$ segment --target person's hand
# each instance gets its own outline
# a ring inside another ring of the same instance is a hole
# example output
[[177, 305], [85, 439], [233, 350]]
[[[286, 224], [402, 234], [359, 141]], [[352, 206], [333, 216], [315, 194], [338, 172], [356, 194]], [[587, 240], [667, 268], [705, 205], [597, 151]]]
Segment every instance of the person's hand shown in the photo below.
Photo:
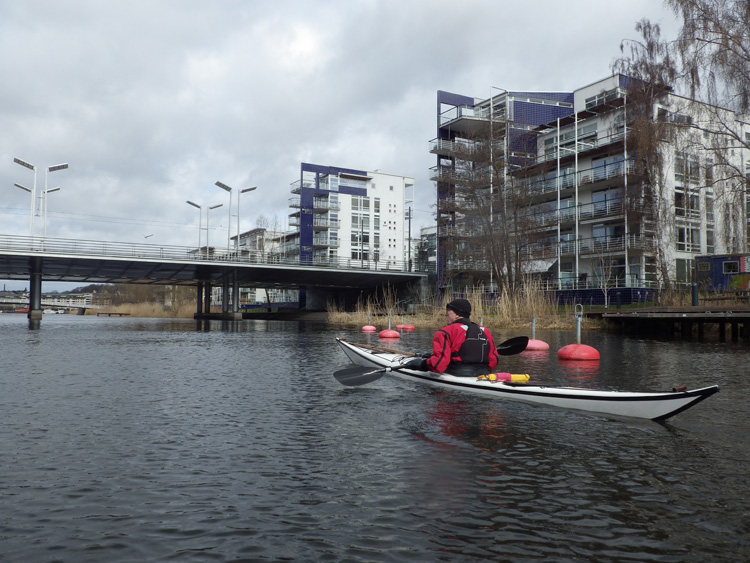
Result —
[[429, 369], [427, 365], [427, 360], [422, 358], [414, 358], [402, 364], [402, 367], [415, 370], [422, 371], [428, 371]]

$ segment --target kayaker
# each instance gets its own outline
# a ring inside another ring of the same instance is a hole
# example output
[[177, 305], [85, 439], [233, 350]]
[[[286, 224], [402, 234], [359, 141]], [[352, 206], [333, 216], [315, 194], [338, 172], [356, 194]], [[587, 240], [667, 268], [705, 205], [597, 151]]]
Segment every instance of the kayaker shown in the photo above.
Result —
[[467, 299], [454, 299], [446, 305], [446, 318], [449, 323], [434, 333], [432, 344], [432, 353], [421, 358], [415, 358], [402, 365], [411, 369], [441, 373], [447, 372], [452, 375], [473, 377], [491, 372], [498, 364], [498, 355], [490, 330], [469, 320], [471, 312], [471, 305]]

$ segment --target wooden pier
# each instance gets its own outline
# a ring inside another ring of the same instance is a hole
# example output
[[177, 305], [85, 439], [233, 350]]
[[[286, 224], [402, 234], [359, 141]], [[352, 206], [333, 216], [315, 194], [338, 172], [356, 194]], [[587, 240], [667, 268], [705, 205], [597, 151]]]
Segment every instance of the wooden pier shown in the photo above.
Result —
[[661, 308], [655, 307], [621, 310], [600, 310], [587, 312], [586, 316], [597, 317], [620, 326], [624, 332], [648, 335], [657, 335], [670, 337], [678, 335], [685, 340], [697, 336], [701, 340], [709, 334], [715, 334], [719, 341], [727, 341], [727, 326], [732, 343], [741, 340], [750, 343], [750, 306], [742, 305], [736, 307], [706, 306]]

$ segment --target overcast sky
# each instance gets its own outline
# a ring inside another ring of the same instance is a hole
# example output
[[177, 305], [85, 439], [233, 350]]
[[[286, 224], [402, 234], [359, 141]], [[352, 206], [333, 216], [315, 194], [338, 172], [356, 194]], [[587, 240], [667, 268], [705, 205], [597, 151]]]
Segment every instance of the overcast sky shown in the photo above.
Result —
[[[211, 240], [226, 240], [229, 196], [213, 184], [218, 180], [236, 189], [259, 186], [241, 198], [241, 230], [256, 228], [259, 217], [286, 226], [291, 183], [298, 178], [300, 161], [410, 176], [416, 180], [414, 232], [431, 222], [434, 187], [428, 169], [436, 163], [427, 143], [436, 136], [436, 91], [443, 90], [488, 99], [493, 87], [530, 91], [570, 91], [610, 75], [622, 39], [636, 38], [635, 23], [644, 17], [661, 24], [663, 35], [673, 38], [679, 25], [658, 0], [603, 1], [399, 0], [89, 0], [0, 0], [0, 235], [28, 236], [30, 196], [13, 184], [33, 185], [33, 172], [12, 162], [15, 156], [38, 167], [37, 188], [44, 188], [46, 167], [67, 162], [70, 169], [48, 174], [47, 186], [62, 188], [48, 196], [47, 236], [52, 237], [187, 246], [197, 244], [198, 211], [185, 202], [225, 206], [211, 212]], [[236, 216], [236, 194], [231, 212]]]

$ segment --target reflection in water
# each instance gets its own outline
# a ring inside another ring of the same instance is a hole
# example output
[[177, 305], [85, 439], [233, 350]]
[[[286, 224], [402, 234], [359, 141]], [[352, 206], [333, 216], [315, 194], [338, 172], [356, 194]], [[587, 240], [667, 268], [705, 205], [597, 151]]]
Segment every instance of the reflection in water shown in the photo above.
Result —
[[600, 360], [558, 360], [559, 369], [564, 374], [566, 379], [571, 386], [579, 386], [594, 387], [598, 381], [598, 377], [600, 373]]

